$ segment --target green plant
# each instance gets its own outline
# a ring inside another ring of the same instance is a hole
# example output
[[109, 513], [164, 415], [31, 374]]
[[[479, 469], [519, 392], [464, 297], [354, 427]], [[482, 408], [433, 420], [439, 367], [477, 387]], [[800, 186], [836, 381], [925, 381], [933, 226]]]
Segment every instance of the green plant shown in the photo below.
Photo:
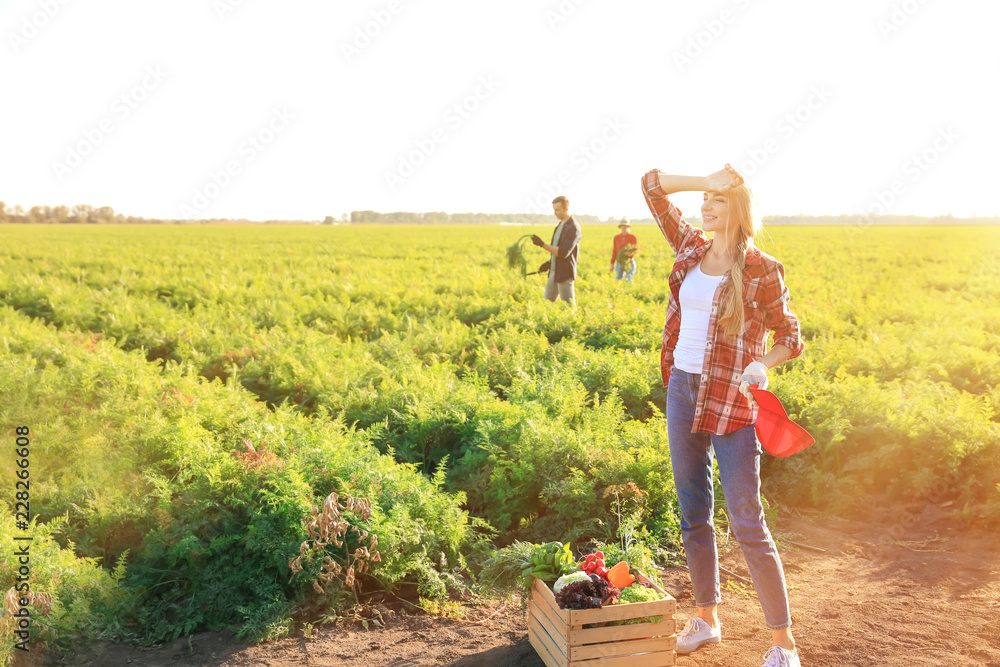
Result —
[[522, 235], [517, 241], [507, 248], [506, 253], [508, 268], [515, 269], [519, 269], [523, 276], [526, 272], [526, 261], [523, 250], [521, 246], [522, 242], [526, 239], [531, 238], [531, 235]]
[[615, 262], [623, 266], [627, 266], [632, 258], [633, 258], [638, 251], [638, 247], [633, 244], [626, 244], [620, 249]]
[[610, 502], [611, 510], [616, 519], [615, 531], [623, 550], [627, 552], [635, 541], [636, 531], [641, 524], [644, 511], [643, 499], [646, 494], [632, 481], [622, 486], [612, 485], [605, 490], [604, 495], [606, 499], [613, 495], [615, 499]]
[[535, 545], [529, 554], [527, 559], [521, 563], [522, 571], [522, 586], [525, 591], [530, 590], [534, 579], [539, 579], [546, 582], [553, 582], [563, 575], [578, 570], [577, 564], [569, 545], [555, 541], [540, 545]]
[[487, 549], [487, 553], [481, 557], [478, 579], [480, 584], [490, 593], [500, 596], [508, 595], [515, 591], [523, 593], [523, 577], [524, 563], [528, 561], [537, 546], [531, 542], [515, 540], [512, 544], [498, 549]]
[[17, 557], [0, 558], [0, 590], [3, 603], [0, 607], [0, 665], [7, 665], [12, 658], [15, 643], [23, 641], [25, 637], [12, 634], [16, 630], [24, 631], [16, 625], [14, 614], [18, 612], [23, 597], [31, 614], [30, 634], [27, 645], [31, 651], [47, 648], [55, 652], [63, 651], [74, 639], [85, 638], [98, 639], [123, 622], [118, 613], [134, 604], [134, 596], [120, 585], [125, 569], [125, 553], [111, 573], [101, 568], [95, 558], [81, 558], [76, 555], [76, 547], [70, 540], [64, 548], [57, 539], [64, 522], [56, 519], [49, 524], [33, 522], [25, 529], [17, 529], [13, 515], [4, 504], [0, 504], [0, 549], [7, 554], [16, 554], [26, 543], [15, 538], [30, 537], [30, 589], [24, 591], [22, 582], [18, 582], [20, 564]]

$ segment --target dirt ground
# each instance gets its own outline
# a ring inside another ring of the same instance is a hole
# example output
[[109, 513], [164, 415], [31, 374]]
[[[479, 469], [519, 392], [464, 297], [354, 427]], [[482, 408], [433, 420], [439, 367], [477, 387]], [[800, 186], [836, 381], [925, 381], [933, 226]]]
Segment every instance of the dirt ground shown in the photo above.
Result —
[[[851, 522], [820, 514], [781, 516], [772, 528], [780, 543], [793, 617], [793, 630], [804, 667], [877, 667], [1000, 667], [1000, 535], [964, 526], [949, 518], [945, 509], [933, 506], [874, 510], [871, 522]], [[526, 619], [517, 603], [497, 603], [493, 608], [472, 608], [466, 622], [386, 612], [386, 628], [321, 628], [308, 639], [300, 635], [257, 647], [240, 644], [229, 633], [203, 633], [150, 650], [106, 643], [85, 645], [69, 654], [47, 657], [43, 664], [100, 667], [123, 665], [185, 667], [216, 665], [231, 667], [258, 666], [416, 667], [433, 666], [544, 667], [527, 640]], [[677, 658], [677, 665], [688, 667], [759, 667], [771, 640], [752, 588], [723, 576], [723, 602], [719, 610], [723, 628], [723, 642]], [[663, 587], [678, 599], [678, 627], [695, 612], [688, 573], [675, 567], [663, 576]], [[735, 540], [720, 545], [721, 566], [749, 579], [742, 555]], [[824, 549], [825, 553], [789, 546], [782, 538]]]

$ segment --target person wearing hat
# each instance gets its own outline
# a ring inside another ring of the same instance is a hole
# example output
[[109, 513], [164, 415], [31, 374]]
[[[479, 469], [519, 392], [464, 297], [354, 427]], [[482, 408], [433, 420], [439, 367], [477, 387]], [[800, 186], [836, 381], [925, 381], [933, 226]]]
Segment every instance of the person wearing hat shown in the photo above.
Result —
[[[632, 282], [636, 272], [637, 266], [634, 257], [637, 252], [638, 243], [636, 238], [631, 232], [630, 224], [626, 218], [622, 218], [618, 226], [620, 233], [614, 236], [611, 260], [611, 271], [616, 272], [616, 280], [621, 280], [624, 274], [626, 282]], [[622, 250], [629, 246], [636, 246], [636, 251], [629, 256], [627, 251], [625, 256], [620, 256]]]
[[[760, 226], [752, 212], [752, 194], [737, 171], [728, 165], [706, 177], [669, 175], [653, 169], [642, 176], [642, 191], [655, 220], [677, 257], [669, 278], [669, 296], [661, 356], [661, 374], [667, 390], [667, 427], [671, 462], [681, 516], [681, 531], [697, 613], [677, 635], [677, 653], [687, 654], [706, 644], [722, 641], [717, 605], [721, 602], [718, 557], [714, 524], [713, 456], [717, 461], [730, 523], [744, 555], [773, 645], [764, 656], [764, 667], [801, 667], [791, 628], [792, 623], [782, 563], [766, 523], [760, 497], [760, 457], [763, 450], [755, 434], [756, 406], [750, 388], [767, 389], [767, 370], [801, 354], [804, 348], [797, 318], [790, 308], [782, 263], [752, 245]], [[681, 191], [703, 191], [702, 229], [689, 224], [668, 196]], [[773, 346], [765, 352], [769, 330], [774, 332]]]

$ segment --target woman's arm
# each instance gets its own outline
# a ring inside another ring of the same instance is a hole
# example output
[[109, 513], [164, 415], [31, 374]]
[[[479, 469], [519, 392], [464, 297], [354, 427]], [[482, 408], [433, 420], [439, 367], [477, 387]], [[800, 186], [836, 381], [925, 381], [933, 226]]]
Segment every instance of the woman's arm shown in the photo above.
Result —
[[[762, 389], [766, 389], [768, 385], [767, 371], [795, 356], [795, 352], [785, 345], [776, 342], [767, 353], [758, 359], [750, 363], [744, 371], [741, 380], [739, 391], [745, 396], [751, 407], [756, 408], [758, 405], [751, 391], [751, 387], [758, 386]], [[758, 367], [763, 364], [763, 368]]]
[[793, 350], [782, 344], [774, 344], [770, 350], [763, 356], [756, 360], [764, 364], [769, 369], [777, 366], [793, 357]]
[[679, 253], [683, 248], [699, 239], [707, 239], [703, 231], [690, 225], [683, 217], [682, 212], [667, 198], [670, 194], [683, 191], [726, 191], [742, 183], [743, 179], [728, 163], [724, 169], [704, 177], [669, 175], [656, 170], [651, 170], [644, 175], [641, 182], [643, 194], [654, 219], [675, 253]]
[[687, 191], [704, 191], [708, 189], [706, 184], [707, 180], [706, 177], [694, 176], [671, 175], [659, 172], [659, 186], [666, 195]]
[[668, 196], [660, 186], [661, 173], [655, 169], [644, 174], [641, 180], [641, 186], [644, 197], [657, 225], [675, 253], [679, 253], [682, 248], [698, 239], [704, 237], [704, 233], [691, 225], [684, 219], [681, 211], [670, 201]]
[[694, 176], [670, 175], [659, 172], [659, 183], [660, 187], [666, 195], [684, 191], [709, 191], [724, 192], [743, 183], [742, 177], [727, 163], [723, 169], [704, 177]]

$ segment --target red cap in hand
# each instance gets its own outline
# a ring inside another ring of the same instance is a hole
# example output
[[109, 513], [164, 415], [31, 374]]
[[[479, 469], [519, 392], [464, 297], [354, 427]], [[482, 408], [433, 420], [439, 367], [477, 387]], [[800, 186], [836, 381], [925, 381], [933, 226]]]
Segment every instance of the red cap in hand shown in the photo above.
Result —
[[758, 385], [751, 385], [750, 390], [759, 407], [755, 428], [757, 436], [766, 451], [775, 457], [787, 457], [810, 446], [816, 441], [805, 429], [791, 420], [777, 396], [767, 390], [757, 389]]

